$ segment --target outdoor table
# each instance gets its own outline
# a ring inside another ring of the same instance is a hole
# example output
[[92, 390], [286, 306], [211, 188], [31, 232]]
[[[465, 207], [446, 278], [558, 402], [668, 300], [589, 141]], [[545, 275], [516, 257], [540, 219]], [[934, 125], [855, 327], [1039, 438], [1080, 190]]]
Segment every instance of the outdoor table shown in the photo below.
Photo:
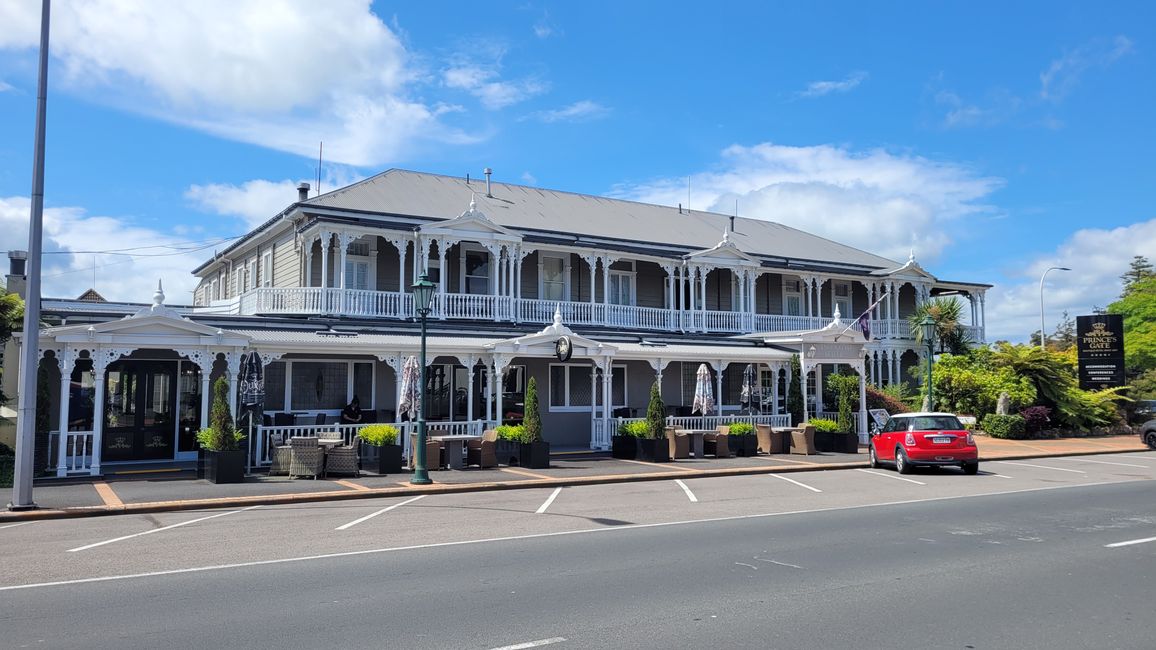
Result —
[[689, 436], [690, 440], [691, 454], [697, 459], [702, 459], [704, 456], [704, 434], [709, 433], [714, 433], [714, 430], [681, 430], [680, 434]]
[[460, 469], [464, 467], [464, 446], [467, 441], [480, 439], [480, 436], [464, 434], [454, 434], [452, 435], [445, 435], [429, 436], [429, 439], [442, 443], [445, 448], [446, 462], [448, 469]]

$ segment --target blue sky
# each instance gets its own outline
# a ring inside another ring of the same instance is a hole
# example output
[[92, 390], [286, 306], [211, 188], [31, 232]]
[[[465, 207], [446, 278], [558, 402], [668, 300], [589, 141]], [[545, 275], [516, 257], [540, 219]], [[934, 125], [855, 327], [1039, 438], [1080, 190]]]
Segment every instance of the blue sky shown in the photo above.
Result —
[[[192, 268], [226, 237], [237, 236], [294, 200], [297, 181], [314, 181], [318, 142], [325, 141], [323, 189], [396, 167], [458, 175], [494, 168], [496, 180], [731, 212], [790, 224], [902, 261], [912, 249], [925, 268], [943, 279], [995, 283], [987, 303], [989, 336], [1021, 340], [1038, 327], [1039, 274], [1054, 263], [1076, 270], [1048, 275], [1048, 322], [1054, 324], [1062, 309], [1078, 314], [1113, 301], [1131, 255], [1156, 253], [1154, 134], [1156, 11], [1147, 3], [956, 3], [867, 5], [871, 3], [397, 3], [217, 0], [125, 3], [73, 0], [53, 7], [46, 192], [45, 293], [76, 296], [92, 284], [109, 299], [147, 300], [156, 277], [164, 278], [171, 302], [188, 302]], [[25, 249], [31, 177], [39, 2], [0, 0], [0, 216], [0, 246]], [[145, 257], [97, 254], [121, 248]]]

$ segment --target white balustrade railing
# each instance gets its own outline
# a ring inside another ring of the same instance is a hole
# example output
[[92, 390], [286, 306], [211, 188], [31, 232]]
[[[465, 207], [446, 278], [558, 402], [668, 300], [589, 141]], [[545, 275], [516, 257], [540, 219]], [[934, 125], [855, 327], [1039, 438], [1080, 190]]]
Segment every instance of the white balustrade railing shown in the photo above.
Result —
[[611, 432], [607, 426], [607, 421], [603, 419], [600, 418], [591, 420], [591, 437], [590, 448], [594, 450], [609, 450], [611, 446]]
[[94, 431], [67, 431], [64, 443], [64, 454], [60, 457], [60, 434], [57, 430], [49, 433], [50, 463], [55, 462], [57, 477], [63, 477], [77, 473], [90, 474], [94, 447]]
[[754, 320], [754, 331], [760, 332], [771, 331], [805, 331], [819, 329], [830, 323], [830, 318], [771, 314], [756, 314]]
[[[720, 426], [726, 426], [740, 422], [746, 422], [756, 425], [761, 424], [784, 428], [791, 426], [791, 416], [787, 414], [764, 414], [758, 415], [670, 416], [666, 417], [666, 425], [681, 429], [702, 430], [712, 430]], [[616, 436], [622, 425], [631, 422], [645, 421], [645, 418], [637, 417], [633, 418], [615, 418], [611, 420], [613, 428], [613, 434]]]
[[480, 320], [497, 320], [499, 315], [496, 306], [498, 296], [452, 293], [435, 294], [433, 304], [433, 315], [438, 318]]
[[727, 311], [714, 311], [709, 310], [701, 312], [704, 319], [704, 327], [706, 331], [731, 332], [739, 332], [745, 330], [743, 321], [746, 314], [741, 312]]
[[[361, 428], [370, 424], [340, 424], [273, 426], [257, 426], [249, 442], [249, 468], [266, 467], [271, 463], [271, 438], [278, 434], [283, 440], [299, 437], [321, 437], [332, 436], [335, 430], [346, 444], [350, 444]], [[487, 422], [479, 420], [454, 422], [427, 422], [427, 435], [473, 435], [480, 436], [488, 426]], [[417, 434], [417, 422], [402, 422], [388, 423], [399, 430], [398, 443], [403, 447], [403, 455], [408, 458], [410, 450], [410, 434]]]

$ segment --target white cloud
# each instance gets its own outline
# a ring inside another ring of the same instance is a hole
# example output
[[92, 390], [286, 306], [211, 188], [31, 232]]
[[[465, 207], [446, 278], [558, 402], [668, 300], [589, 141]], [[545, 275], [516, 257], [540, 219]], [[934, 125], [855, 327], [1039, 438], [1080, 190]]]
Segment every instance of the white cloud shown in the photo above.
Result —
[[1039, 74], [1041, 84], [1040, 97], [1046, 100], [1058, 101], [1064, 98], [1077, 84], [1082, 74], [1092, 67], [1106, 67], [1125, 55], [1134, 51], [1132, 41], [1125, 36], [1120, 35], [1109, 41], [1098, 39], [1085, 44], [1066, 53], [1061, 57], [1052, 61], [1048, 69]]
[[548, 90], [548, 84], [533, 78], [526, 78], [512, 81], [500, 79], [500, 61], [486, 64], [474, 62], [459, 61], [443, 71], [443, 81], [447, 87], [466, 91], [477, 98], [486, 109], [497, 110], [526, 100]]
[[310, 179], [273, 181], [262, 179], [255, 179], [239, 184], [217, 183], [202, 185], [190, 185], [183, 197], [202, 211], [241, 218], [249, 230], [255, 228], [268, 220], [297, 200], [299, 182], [307, 182], [311, 186], [310, 197], [316, 196], [319, 189], [323, 192], [355, 183], [363, 178], [347, 168], [337, 167], [326, 171], [320, 189], [315, 178]]
[[538, 179], [532, 174], [528, 171], [526, 171], [521, 174], [520, 179], [528, 185], [532, 186], [536, 186], [538, 183]]
[[536, 37], [540, 39], [546, 39], [559, 33], [559, 30], [550, 18], [548, 11], [543, 10], [541, 17], [533, 24], [532, 29]]
[[[93, 284], [93, 265], [96, 264], [96, 290], [106, 298], [115, 301], [150, 302], [157, 280], [162, 278], [169, 304], [191, 304], [191, 293], [197, 282], [189, 272], [211, 255], [211, 249], [187, 252], [198, 245], [186, 243], [192, 240], [207, 240], [212, 236], [199, 232], [168, 233], [132, 225], [122, 218], [90, 215], [81, 207], [52, 207], [44, 210], [43, 250], [42, 295], [53, 297], [77, 297]], [[0, 246], [5, 250], [27, 250], [30, 201], [27, 197], [0, 197]], [[136, 257], [108, 254], [93, 255], [79, 251], [103, 251], [135, 249]], [[188, 251], [172, 255], [179, 248]]]
[[1013, 281], [989, 291], [987, 302], [987, 334], [989, 340], [1004, 339], [1023, 342], [1040, 327], [1040, 277], [1050, 266], [1069, 267], [1071, 272], [1055, 271], [1048, 273], [1044, 289], [1045, 309], [1045, 328], [1051, 333], [1065, 310], [1072, 316], [1090, 314], [1094, 307], [1105, 307], [1118, 298], [1122, 287], [1120, 275], [1127, 271], [1134, 255], [1142, 255], [1152, 259], [1152, 251], [1156, 251], [1156, 218], [1113, 229], [1083, 229], [1072, 234], [1053, 251], [1024, 261], [1020, 271], [1011, 275]]
[[[718, 170], [691, 175], [691, 207], [730, 214], [739, 201], [740, 215], [777, 222], [897, 260], [906, 259], [912, 247], [922, 262], [933, 260], [950, 243], [963, 217], [980, 218], [992, 215], [996, 209], [982, 201], [1004, 184], [1001, 179], [982, 176], [964, 165], [878, 150], [859, 152], [832, 145], [794, 147], [765, 143], [753, 146], [732, 146], [723, 151]], [[616, 196], [668, 205], [687, 202], [687, 179], [683, 177], [615, 188]]]
[[0, 92], [5, 92], [14, 90], [14, 87], [0, 79]]
[[[410, 97], [411, 88], [422, 79], [398, 36], [373, 13], [367, 0], [333, 0], [322, 5], [306, 0], [202, 0], [196, 3], [153, 2], [127, 3], [116, 0], [89, 0], [57, 4], [52, 19], [54, 58], [62, 64], [61, 86], [95, 101], [235, 139], [311, 157], [322, 140], [331, 159], [355, 165], [379, 165], [424, 142], [469, 142], [474, 138], [439, 122], [440, 108]], [[0, 2], [0, 48], [17, 50], [37, 47], [39, 2]]]
[[588, 121], [605, 117], [610, 113], [610, 108], [590, 100], [582, 100], [558, 109], [538, 111], [523, 117], [522, 120], [531, 119], [547, 123]]
[[868, 74], [863, 71], [856, 71], [842, 80], [836, 81], [814, 81], [809, 83], [805, 89], [796, 93], [797, 97], [807, 98], [824, 96], [833, 93], [845, 93], [855, 88], [868, 78]]

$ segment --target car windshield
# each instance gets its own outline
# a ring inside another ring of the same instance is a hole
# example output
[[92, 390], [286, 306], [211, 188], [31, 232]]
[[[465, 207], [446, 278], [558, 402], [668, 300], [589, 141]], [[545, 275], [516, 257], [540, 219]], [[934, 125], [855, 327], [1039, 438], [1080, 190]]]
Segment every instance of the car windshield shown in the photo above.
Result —
[[897, 430], [915, 431], [934, 430], [961, 430], [964, 428], [960, 422], [955, 416], [946, 415], [936, 416], [919, 416], [907, 418], [897, 418]]

